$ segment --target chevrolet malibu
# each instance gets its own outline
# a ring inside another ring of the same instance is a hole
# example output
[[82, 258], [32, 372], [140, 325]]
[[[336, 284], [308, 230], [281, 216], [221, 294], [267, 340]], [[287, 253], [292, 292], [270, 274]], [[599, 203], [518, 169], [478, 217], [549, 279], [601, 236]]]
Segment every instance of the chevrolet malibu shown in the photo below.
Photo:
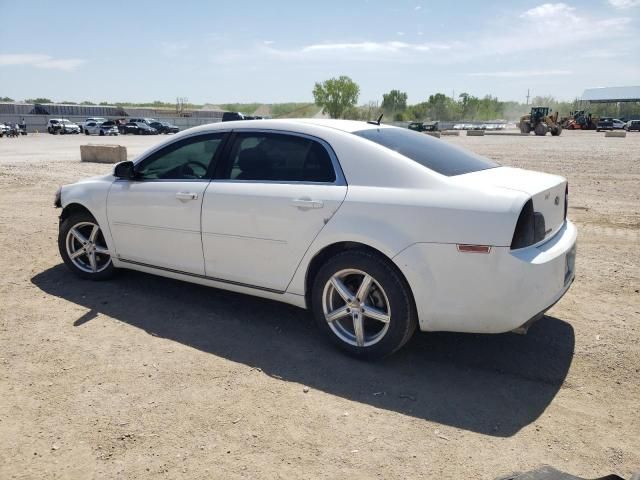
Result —
[[416, 330], [491, 333], [522, 332], [565, 294], [573, 281], [577, 231], [567, 217], [568, 185], [563, 177], [507, 167], [421, 133], [380, 124], [337, 120], [267, 120], [226, 122], [189, 129], [151, 148], [134, 160], [116, 164], [113, 173], [61, 187], [55, 201], [61, 212], [58, 245], [64, 263], [78, 276], [101, 281], [126, 268], [280, 301], [311, 310], [321, 330], [347, 353], [367, 358], [385, 357], [403, 346]]

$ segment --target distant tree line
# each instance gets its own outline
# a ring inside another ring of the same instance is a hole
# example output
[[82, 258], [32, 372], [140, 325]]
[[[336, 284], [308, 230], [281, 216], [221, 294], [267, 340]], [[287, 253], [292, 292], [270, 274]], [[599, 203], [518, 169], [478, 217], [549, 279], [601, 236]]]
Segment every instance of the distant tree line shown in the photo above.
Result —
[[409, 106], [407, 102], [407, 93], [394, 89], [383, 95], [382, 103], [370, 102], [365, 105], [357, 105], [359, 90], [359, 86], [348, 77], [343, 76], [315, 84], [313, 93], [316, 104], [333, 118], [364, 120], [374, 119], [382, 112], [388, 121], [428, 121], [432, 120], [449, 121], [485, 121], [501, 119], [514, 120], [529, 112], [532, 106], [543, 106], [548, 107], [564, 116], [575, 110], [587, 110], [595, 115], [627, 117], [640, 114], [640, 102], [621, 103], [619, 107], [615, 104], [583, 104], [578, 100], [571, 102], [559, 101], [551, 96], [542, 96], [534, 97], [529, 105], [512, 101], [501, 101], [496, 97], [489, 95], [480, 98], [464, 92], [453, 98], [442, 93], [436, 93], [429, 96], [426, 101]]

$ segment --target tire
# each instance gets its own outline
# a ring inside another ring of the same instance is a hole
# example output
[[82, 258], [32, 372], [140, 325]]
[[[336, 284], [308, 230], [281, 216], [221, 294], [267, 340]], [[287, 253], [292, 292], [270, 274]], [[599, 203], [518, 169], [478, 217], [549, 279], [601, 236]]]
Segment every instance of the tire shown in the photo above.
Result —
[[[58, 245], [60, 254], [67, 267], [77, 276], [85, 279], [96, 280], [105, 280], [111, 278], [116, 270], [112, 262], [101, 230], [93, 216], [86, 212], [77, 212], [72, 214], [61, 223], [59, 228]], [[84, 252], [72, 260], [71, 253]], [[93, 236], [91, 231], [97, 226], [98, 231]], [[87, 244], [91, 253], [87, 254], [86, 249]], [[84, 239], [84, 243], [80, 239], [77, 235]], [[91, 241], [92, 236], [95, 237], [95, 241]], [[90, 262], [93, 255], [94, 263]]]
[[104, 131], [100, 130], [99, 136], [104, 136], [104, 134], [105, 136]]
[[551, 129], [551, 135], [554, 136], [559, 136], [562, 132], [562, 127], [558, 125]]
[[530, 134], [531, 130], [531, 128], [530, 124], [525, 122], [526, 123], [522, 123], [520, 129], [521, 133], [526, 134]]
[[[382, 358], [393, 353], [402, 347], [412, 336], [417, 326], [417, 314], [413, 298], [409, 286], [402, 276], [387, 259], [378, 254], [363, 250], [347, 250], [332, 257], [321, 267], [314, 279], [311, 295], [312, 310], [318, 326], [329, 338], [332, 342], [349, 355], [370, 360]], [[366, 277], [372, 278], [365, 299], [355, 298]], [[333, 321], [327, 321], [325, 312], [330, 313], [341, 312]], [[360, 336], [356, 332], [357, 318], [361, 319]], [[334, 283], [336, 279], [340, 281], [342, 295]], [[375, 319], [369, 316], [375, 311], [381, 319]], [[352, 302], [348, 303], [343, 299], [350, 296]]]
[[541, 123], [537, 125], [534, 130], [535, 135], [540, 136], [545, 136], [548, 131], [548, 129], [547, 125]]
[[89, 136], [90, 135], [89, 131], [85, 129], [84, 132], [86, 136]]

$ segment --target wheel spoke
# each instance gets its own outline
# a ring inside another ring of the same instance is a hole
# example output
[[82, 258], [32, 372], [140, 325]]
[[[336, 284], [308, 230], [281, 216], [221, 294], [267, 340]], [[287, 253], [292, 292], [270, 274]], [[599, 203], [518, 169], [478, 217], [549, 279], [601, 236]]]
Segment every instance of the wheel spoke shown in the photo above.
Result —
[[87, 255], [89, 260], [92, 271], [95, 272], [97, 271], [97, 263], [96, 258], [95, 251], [93, 251]]
[[363, 303], [366, 301], [372, 282], [372, 276], [365, 274], [361, 284], [357, 291], [356, 296], [359, 301]]
[[365, 342], [364, 333], [363, 317], [359, 314], [354, 314], [352, 318], [353, 318], [353, 322], [354, 332], [356, 339], [357, 344], [359, 347], [363, 347]]
[[348, 307], [345, 305], [327, 314], [325, 314], [326, 321], [328, 322], [332, 322], [346, 315], [347, 315], [347, 311]]
[[96, 225], [94, 225], [90, 235], [89, 237], [89, 241], [92, 243], [95, 243], [99, 230], [99, 227]]
[[342, 299], [348, 304], [352, 299], [352, 293], [348, 289], [344, 283], [338, 278], [334, 276], [330, 279], [333, 286]]
[[84, 248], [81, 248], [69, 255], [71, 259], [74, 259], [86, 253], [86, 252]]
[[101, 255], [110, 255], [110, 253], [108, 249], [107, 248], [96, 245], [95, 248], [95, 252]]
[[71, 228], [70, 232], [80, 243], [84, 245], [88, 241], [86, 237], [75, 228]]
[[371, 319], [379, 321], [383, 323], [389, 323], [390, 319], [390, 315], [376, 308], [368, 306], [363, 307], [363, 315]]

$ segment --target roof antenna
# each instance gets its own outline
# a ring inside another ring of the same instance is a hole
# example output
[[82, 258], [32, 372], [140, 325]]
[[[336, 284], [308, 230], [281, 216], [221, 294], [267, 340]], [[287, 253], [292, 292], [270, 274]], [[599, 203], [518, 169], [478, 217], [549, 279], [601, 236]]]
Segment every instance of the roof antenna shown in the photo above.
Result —
[[378, 127], [381, 123], [381, 119], [382, 120], [384, 114], [382, 112], [376, 121], [367, 121], [368, 124], [378, 125]]

